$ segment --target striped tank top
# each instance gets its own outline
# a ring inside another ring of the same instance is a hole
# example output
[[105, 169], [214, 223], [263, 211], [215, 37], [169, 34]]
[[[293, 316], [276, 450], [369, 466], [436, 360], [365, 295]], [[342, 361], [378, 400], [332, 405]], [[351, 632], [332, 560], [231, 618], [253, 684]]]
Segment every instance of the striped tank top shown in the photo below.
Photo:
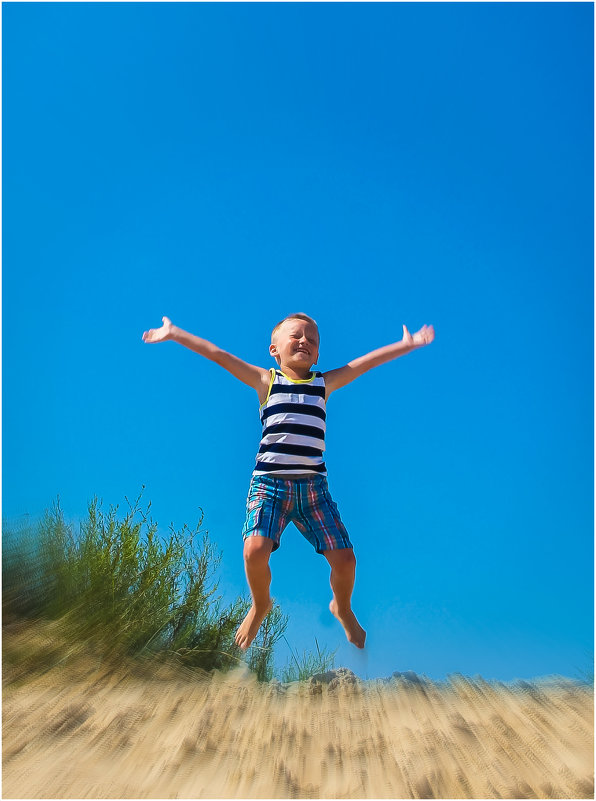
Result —
[[325, 380], [321, 372], [313, 373], [311, 379], [295, 380], [289, 378], [279, 370], [271, 369], [272, 377], [267, 398], [260, 408], [260, 413], [263, 431], [253, 475], [274, 474], [300, 477], [315, 474], [327, 475], [323, 458], [326, 414], [325, 409]]

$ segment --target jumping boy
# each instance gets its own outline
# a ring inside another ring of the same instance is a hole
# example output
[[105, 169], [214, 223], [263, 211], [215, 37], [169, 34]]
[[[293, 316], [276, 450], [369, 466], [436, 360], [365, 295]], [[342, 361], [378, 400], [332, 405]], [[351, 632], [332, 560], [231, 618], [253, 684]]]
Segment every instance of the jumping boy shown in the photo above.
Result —
[[235, 642], [245, 651], [253, 641], [263, 620], [271, 609], [269, 560], [271, 553], [279, 547], [282, 531], [292, 521], [320, 554], [325, 556], [331, 567], [330, 580], [333, 596], [328, 608], [341, 624], [349, 641], [359, 648], [364, 648], [366, 633], [359, 624], [351, 608], [356, 563], [353, 548], [336, 506], [329, 493], [323, 456], [327, 398], [331, 393], [373, 368], [433, 342], [434, 328], [426, 325], [412, 336], [404, 324], [402, 340], [373, 351], [339, 368], [322, 373], [310, 370], [317, 363], [319, 354], [319, 332], [315, 320], [302, 313], [289, 315], [273, 329], [269, 351], [279, 367], [268, 370], [249, 364], [212, 344], [173, 325], [167, 317], [162, 317], [163, 327], [145, 332], [142, 339], [149, 344], [172, 340], [219, 364], [244, 383], [254, 388], [258, 394], [263, 432], [247, 500], [247, 513], [243, 531], [245, 568], [252, 598], [252, 606], [236, 633]]

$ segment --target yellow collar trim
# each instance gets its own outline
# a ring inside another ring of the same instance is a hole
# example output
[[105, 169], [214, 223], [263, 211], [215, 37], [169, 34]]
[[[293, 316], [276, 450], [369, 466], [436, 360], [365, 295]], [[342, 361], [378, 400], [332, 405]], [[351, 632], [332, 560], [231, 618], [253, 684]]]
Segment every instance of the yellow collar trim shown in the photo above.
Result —
[[311, 371], [312, 373], [311, 378], [309, 379], [293, 379], [288, 376], [282, 371], [280, 370], [281, 374], [288, 380], [295, 384], [311, 383], [314, 379], [316, 377], [315, 373]]
[[276, 373], [274, 368], [270, 368], [270, 380], [269, 384], [268, 391], [265, 401], [260, 405], [259, 409], [262, 409], [267, 403], [269, 399], [271, 392], [272, 387], [274, 382]]

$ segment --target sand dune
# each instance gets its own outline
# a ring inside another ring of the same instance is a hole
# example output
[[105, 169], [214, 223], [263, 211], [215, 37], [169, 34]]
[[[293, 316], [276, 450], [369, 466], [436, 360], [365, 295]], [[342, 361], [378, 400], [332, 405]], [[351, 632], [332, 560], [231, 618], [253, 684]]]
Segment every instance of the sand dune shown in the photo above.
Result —
[[359, 682], [348, 671], [298, 685], [261, 685], [240, 672], [201, 678], [160, 673], [149, 678], [93, 668], [75, 673], [56, 667], [35, 679], [12, 681], [4, 689], [3, 762], [3, 798], [582, 798], [593, 797], [593, 697], [591, 688], [564, 679], [508, 685], [454, 677], [442, 684], [406, 674], [385, 682]]

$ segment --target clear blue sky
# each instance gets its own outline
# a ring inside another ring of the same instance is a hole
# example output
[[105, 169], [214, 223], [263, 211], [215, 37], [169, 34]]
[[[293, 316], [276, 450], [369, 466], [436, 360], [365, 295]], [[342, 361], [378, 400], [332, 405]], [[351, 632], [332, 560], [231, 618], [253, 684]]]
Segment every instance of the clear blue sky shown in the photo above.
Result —
[[3, 11], [3, 517], [39, 517], [59, 493], [67, 518], [78, 521], [95, 493], [107, 506], [137, 495], [142, 484], [159, 526], [194, 524], [202, 506], [210, 536], [223, 552], [222, 585], [229, 598], [245, 590], [241, 535], [248, 485], [260, 436], [257, 395], [215, 365], [174, 344], [145, 345], [140, 336], [164, 316], [253, 363], [269, 367], [269, 331], [285, 314], [304, 310], [320, 323], [322, 370], [333, 368], [426, 323], [436, 326], [433, 345], [373, 371], [331, 397], [328, 408], [327, 460], [330, 486], [355, 545], [358, 562], [354, 607], [368, 633], [368, 650], [357, 654], [329, 614], [328, 566], [291, 525], [273, 559], [273, 593], [290, 619], [287, 637], [299, 651], [318, 643], [338, 652], [336, 662], [370, 678], [410, 669], [437, 679], [453, 672], [503, 679], [575, 672], [593, 648], [593, 8], [591, 3], [403, 4], [7, 3]]

